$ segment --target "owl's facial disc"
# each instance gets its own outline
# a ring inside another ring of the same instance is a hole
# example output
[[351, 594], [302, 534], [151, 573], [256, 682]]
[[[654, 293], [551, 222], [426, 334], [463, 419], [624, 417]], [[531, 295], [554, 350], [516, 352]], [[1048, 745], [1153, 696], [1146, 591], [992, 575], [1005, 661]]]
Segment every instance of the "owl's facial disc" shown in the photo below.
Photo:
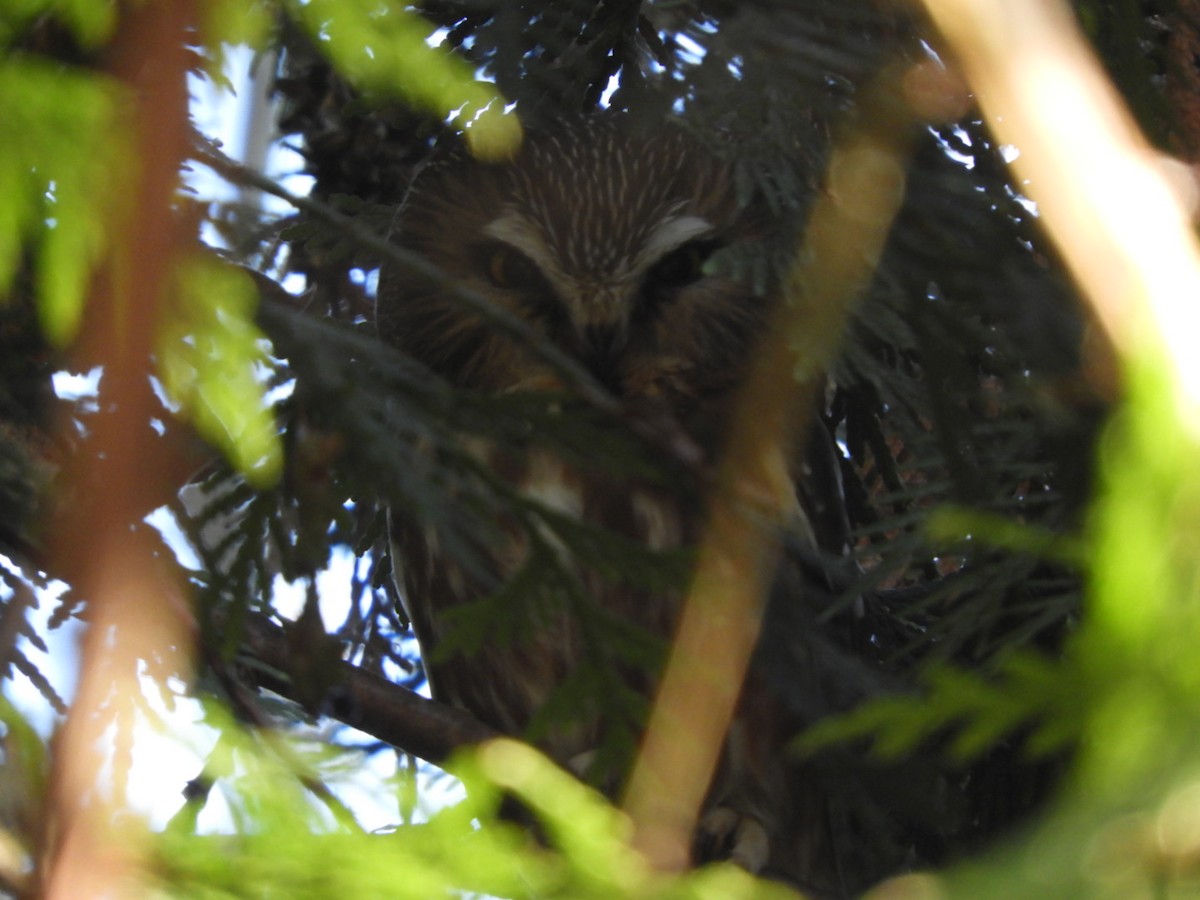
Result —
[[491, 283], [517, 297], [524, 308], [541, 320], [549, 336], [586, 365], [602, 381], [619, 381], [623, 358], [635, 326], [641, 334], [685, 288], [704, 277], [703, 266], [719, 244], [714, 224], [677, 206], [667, 207], [657, 223], [629, 220], [628, 228], [605, 234], [602, 241], [591, 235], [549, 233], [538, 218], [517, 207], [510, 207], [484, 226], [483, 233], [492, 242], [486, 256], [486, 276]]
[[536, 223], [518, 211], [509, 210], [482, 228], [484, 235], [494, 240], [496, 249], [491, 255], [488, 276], [494, 285], [524, 294], [527, 300], [536, 300], [539, 312], [545, 312], [544, 305], [558, 305], [560, 319], [573, 340], [586, 343], [589, 335], [612, 329], [618, 337], [624, 333], [628, 320], [628, 312], [638, 278], [627, 266], [611, 265], [604, 268], [580, 265], [554, 251], [554, 236], [545, 236]]
[[702, 277], [702, 265], [718, 245], [715, 226], [703, 217], [674, 210], [648, 229], [645, 222], [628, 222], [629, 228], [595, 241], [595, 236], [547, 233], [540, 222], [520, 209], [509, 208], [483, 227], [483, 234], [513, 252], [493, 256], [488, 277], [499, 287], [520, 287], [535, 282], [531, 274], [517, 271], [517, 265], [536, 268], [541, 280], [554, 291], [565, 307], [578, 331], [601, 325], [625, 326], [636, 309], [639, 292], [683, 286]]

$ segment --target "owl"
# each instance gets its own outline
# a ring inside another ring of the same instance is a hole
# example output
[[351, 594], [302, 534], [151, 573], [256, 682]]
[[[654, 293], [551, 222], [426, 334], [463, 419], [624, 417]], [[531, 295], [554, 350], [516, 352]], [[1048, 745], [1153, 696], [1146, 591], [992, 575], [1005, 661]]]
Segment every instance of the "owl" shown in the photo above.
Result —
[[[626, 409], [677, 426], [711, 458], [716, 454], [731, 401], [763, 326], [768, 303], [713, 269], [712, 258], [721, 249], [753, 236], [752, 216], [742, 209], [729, 170], [679, 127], [642, 130], [626, 117], [611, 114], [528, 135], [514, 159], [491, 163], [456, 157], [431, 164], [417, 176], [397, 217], [392, 239], [418, 253], [460, 283], [529, 325], [535, 333], [586, 368]], [[531, 637], [444, 659], [437, 652], [457, 621], [448, 613], [491, 588], [445, 558], [435, 535], [393, 510], [393, 542], [402, 595], [426, 657], [434, 697], [465, 708], [497, 730], [522, 735], [586, 650], [587, 634], [567, 615], [543, 619]], [[380, 273], [377, 316], [381, 337], [461, 388], [492, 395], [562, 389], [558, 374], [519, 340], [498, 332], [435, 284], [389, 264]], [[693, 545], [703, 518], [702, 498], [675, 495], [566, 461], [551, 451], [478, 446], [477, 455], [522, 491], [561, 512], [662, 551]], [[779, 809], [784, 793], [792, 793], [797, 776], [780, 768], [787, 729], [770, 697], [755, 696], [744, 701], [697, 845], [699, 858], [730, 856], [756, 870], [789, 852], [769, 833], [778, 823], [800, 821], [795, 809]], [[637, 628], [670, 639], [680, 611], [679, 591], [649, 592], [584, 574], [582, 578], [597, 606]], [[597, 719], [542, 733], [537, 743], [559, 762], [578, 768], [603, 736], [605, 721]], [[500, 582], [517, 571], [529, 552], [528, 542], [515, 532], [488, 548], [489, 565]], [[655, 672], [621, 672], [623, 683], [649, 700], [654, 688]]]

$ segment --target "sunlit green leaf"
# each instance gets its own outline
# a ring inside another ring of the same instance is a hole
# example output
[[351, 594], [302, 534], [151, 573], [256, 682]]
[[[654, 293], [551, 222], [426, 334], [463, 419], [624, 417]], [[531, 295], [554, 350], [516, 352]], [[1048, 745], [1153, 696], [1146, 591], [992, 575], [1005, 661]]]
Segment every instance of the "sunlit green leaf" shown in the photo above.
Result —
[[573, 897], [756, 898], [795, 898], [795, 894], [785, 888], [758, 880], [731, 864], [718, 864], [678, 875], [667, 875], [654, 871], [629, 843], [633, 828], [629, 820], [598, 793], [585, 786], [532, 747], [509, 739], [499, 739], [482, 746], [462, 767], [468, 789], [479, 780], [509, 790], [535, 813], [552, 846], [559, 852], [569, 873], [563, 895]]
[[634, 854], [627, 843], [632, 831], [629, 821], [609, 805], [601, 795], [587, 788], [529, 746], [512, 740], [497, 740], [482, 748], [478, 757], [482, 772], [489, 780], [513, 791], [534, 809], [550, 831], [551, 839], [589, 879], [595, 879], [598, 885], [610, 884], [614, 888], [630, 888], [649, 877], [645, 862]]
[[33, 204], [29, 195], [23, 188], [24, 173], [18, 161], [7, 155], [0, 148], [0, 197], [5, 198], [0, 204], [0, 299], [11, 284], [19, 264], [24, 242], [24, 235], [31, 222], [35, 221]]
[[26, 811], [13, 808], [15, 803], [28, 802], [33, 803], [41, 800], [47, 787], [49, 760], [46, 745], [28, 721], [6, 697], [0, 697], [0, 721], [4, 729], [3, 741], [4, 765], [0, 769], [0, 779], [6, 790], [0, 790], [0, 820], [9, 821]]
[[160, 370], [166, 390], [204, 437], [222, 449], [249, 480], [260, 485], [270, 484], [277, 478], [282, 466], [282, 449], [274, 417], [266, 398], [260, 367], [267, 363], [266, 340], [252, 319], [257, 295], [246, 274], [205, 257], [195, 257], [182, 266], [179, 275], [179, 304], [165, 323], [160, 338]]
[[1055, 560], [1071, 566], [1080, 566], [1085, 563], [1084, 549], [1079, 542], [1041, 527], [1017, 522], [1008, 517], [958, 506], [943, 505], [931, 512], [923, 522], [926, 535], [935, 546], [942, 546], [972, 537], [988, 545], [1030, 555], [1047, 560]]
[[84, 300], [92, 262], [97, 258], [102, 249], [102, 239], [93, 227], [95, 223], [73, 217], [71, 211], [64, 207], [61, 211], [72, 224], [50, 228], [43, 237], [38, 270], [38, 310], [44, 332], [51, 342], [60, 346], [70, 341], [77, 331], [82, 320]]
[[83, 43], [96, 44], [108, 37], [115, 25], [118, 5], [114, 0], [53, 0], [48, 5], [55, 10], [65, 23], [71, 27]]
[[204, 9], [206, 29], [205, 34], [206, 41], [211, 45], [219, 43], [232, 44], [244, 44], [255, 48], [259, 47], [271, 28], [277, 5], [273, 0], [211, 0]]
[[35, 290], [40, 320], [48, 337], [59, 346], [72, 339], [82, 318], [88, 276], [104, 251], [108, 235], [116, 220], [129, 163], [117, 123], [117, 95], [113, 86], [102, 78], [18, 57], [0, 65], [0, 184], [4, 189], [4, 211], [0, 216], [0, 296], [8, 295], [21, 253], [30, 249], [35, 261]]
[[925, 675], [921, 692], [876, 699], [844, 715], [825, 719], [810, 728], [796, 744], [800, 752], [815, 752], [829, 745], [867, 738], [874, 740], [873, 750], [882, 758], [892, 759], [913, 753], [922, 743], [948, 733], [952, 738], [948, 750], [959, 761], [972, 762], [1005, 739], [1022, 731], [1029, 755], [1044, 755], [1062, 750], [1081, 737], [1088, 693], [1073, 665], [1030, 653], [1018, 653], [1006, 658], [994, 677], [948, 665], [933, 666]]
[[221, 86], [232, 91], [234, 86], [228, 80], [224, 71], [228, 47], [233, 46], [245, 46], [257, 50], [261, 48], [270, 32], [277, 12], [277, 4], [271, 0], [215, 0], [202, 5], [204, 44], [202, 49], [206, 62], [207, 75]]
[[429, 46], [430, 25], [417, 15], [378, 0], [292, 0], [289, 5], [294, 15], [305, 24], [338, 69], [366, 90], [401, 95], [418, 107], [447, 119], [453, 114], [467, 127], [467, 140], [475, 154], [484, 158], [502, 157], [514, 152], [522, 137], [518, 117], [504, 113], [504, 101], [492, 84], [476, 80], [465, 62], [443, 48]]
[[1089, 620], [1077, 647], [1079, 662], [1099, 690], [1091, 726], [1093, 734], [1081, 773], [1097, 790], [1119, 790], [1135, 780], [1138, 772], [1156, 771], [1171, 757], [1197, 762], [1195, 744], [1183, 736], [1200, 732], [1200, 677], [1196, 665], [1196, 648], [1200, 639], [1200, 475], [1195, 463], [1200, 451], [1180, 382], [1174, 378], [1169, 353], [1149, 341], [1143, 352], [1129, 361], [1129, 401], [1122, 415], [1114, 422], [1104, 448], [1102, 485], [1094, 516], [1093, 592]]
[[117, 4], [114, 0], [10, 0], [0, 7], [0, 43], [7, 43], [38, 18], [49, 15], [68, 28], [77, 40], [85, 46], [98, 45], [110, 35], [116, 22]]
[[[338, 752], [331, 748], [290, 746], [286, 753], [273, 752], [253, 733], [234, 723], [228, 713], [214, 706], [207, 709], [206, 724], [221, 734], [204, 767], [209, 796], [220, 793], [238, 828], [234, 835], [196, 835], [191, 827], [196, 812], [190, 811], [157, 837], [151, 875], [158, 890], [172, 897], [282, 896], [300, 898], [348, 897], [425, 900], [471, 894], [517, 898], [639, 898], [643, 900], [735, 900], [752, 897], [773, 900], [796, 897], [789, 889], [763, 882], [727, 863], [680, 874], [654, 872], [628, 844], [630, 822], [597, 793], [585, 787], [534, 749], [507, 739], [461, 753], [453, 767], [466, 786], [466, 798], [435, 813], [425, 823], [399, 826], [389, 833], [367, 834], [319, 820], [320, 805], [305, 783]], [[501, 797], [507, 795], [518, 798], [537, 820], [546, 843], [534, 838], [525, 825], [500, 817]]]

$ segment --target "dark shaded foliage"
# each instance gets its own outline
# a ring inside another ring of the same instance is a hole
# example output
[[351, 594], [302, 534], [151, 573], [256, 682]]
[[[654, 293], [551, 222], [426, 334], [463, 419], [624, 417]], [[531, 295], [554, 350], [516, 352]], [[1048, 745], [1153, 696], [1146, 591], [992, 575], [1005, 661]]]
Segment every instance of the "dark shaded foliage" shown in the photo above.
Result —
[[[912, 163], [906, 204], [828, 391], [823, 425], [835, 436], [854, 545], [850, 557], [809, 559], [807, 587], [778, 593], [761, 655], [782, 674], [795, 653], [818, 659], [816, 678], [838, 686], [837, 692], [780, 686], [813, 722], [884, 692], [914, 690], [914, 674], [933, 659], [984, 666], [1022, 643], [1054, 648], [1077, 610], [1078, 588], [1072, 573], [1044, 560], [992, 547], [982, 532], [950, 547], [932, 543], [921, 530], [928, 511], [947, 502], [1070, 535], [1089, 494], [1091, 443], [1104, 408], [1080, 377], [1081, 328], [1068, 285], [980, 120], [927, 130]], [[516, 522], [530, 534], [552, 533], [596, 569], [661, 584], [678, 583], [679, 567], [599, 533], [577, 533], [512, 490], [464, 449], [463, 436], [477, 435], [521, 445], [536, 441], [616, 471], [654, 473], [681, 490], [704, 490], [705, 470], [658, 464], [663, 448], [588, 403], [533, 397], [479, 398], [455, 391], [375, 344], [367, 323], [376, 252], [303, 213], [288, 223], [283, 269], [308, 277], [308, 301], [344, 324], [313, 319], [267, 304], [262, 317], [292, 391], [281, 407], [291, 448], [288, 478], [275, 494], [257, 497], [237, 486], [214, 492], [240, 523], [208, 556], [209, 583], [228, 604], [265, 596], [271, 572], [312, 576], [335, 543], [370, 552], [375, 562], [338, 637], [375, 672], [396, 674], [400, 629], [389, 592], [381, 503], [394, 504], [439, 533], [444, 550], [468, 568], [496, 522]], [[920, 55], [917, 26], [871, 4], [812, 1], [728, 5], [425, 3], [423, 10], [453, 48], [493, 76], [528, 124], [593, 111], [601, 101], [651, 118], [671, 111], [733, 165], [741, 193], [761, 208], [766, 243], [724, 263], [762, 290], [774, 291], [792, 257], [832, 133], [854, 115], [857, 89], [888, 62]], [[456, 142], [455, 129], [386, 98], [361, 96], [337, 77], [300, 31], [284, 23], [278, 91], [284, 138], [302, 150], [317, 198], [381, 236], [415, 169]], [[1003, 747], [968, 772], [945, 767], [935, 747], [898, 769], [883, 769], [850, 750], [826, 763], [850, 784], [892, 785], [900, 795], [883, 803], [908, 825], [909, 862], [942, 860], [1027, 811], [1044, 793], [1047, 773]], [[465, 646], [523, 626], [518, 610], [575, 601], [553, 554], [541, 554], [511, 583], [462, 612]], [[589, 683], [586, 671], [558, 702], [576, 708]], [[938, 791], [908, 792], [913, 783], [938, 784]]]
[[[983, 533], [951, 546], [933, 544], [921, 531], [928, 511], [948, 502], [1063, 534], [1074, 532], [1089, 491], [1091, 443], [1105, 406], [1080, 377], [1081, 325], [1065, 280], [982, 122], [969, 119], [925, 133], [912, 164], [907, 201], [829, 389], [823, 424], [836, 439], [854, 545], [850, 559], [809, 560], [810, 585], [827, 586], [800, 609], [780, 590], [762, 654], [786, 674], [792, 654], [816, 654], [818, 676], [843, 687], [833, 695], [796, 688], [792, 698], [813, 721], [884, 692], [913, 690], [913, 675], [933, 659], [983, 666], [1021, 644], [1054, 648], [1077, 610], [1075, 576], [1055, 563], [992, 547]], [[422, 11], [444, 32], [444, 43], [492, 75], [529, 124], [593, 111], [601, 101], [651, 118], [671, 111], [733, 165], [743, 196], [762, 208], [764, 242], [756, 254], [724, 262], [763, 291], [774, 291], [792, 257], [832, 134], [854, 114], [857, 89], [889, 61], [920, 55], [917, 26], [871, 3], [804, 2], [725, 5], [426, 3]], [[349, 322], [333, 337], [328, 324], [265, 311], [263, 320], [296, 383], [283, 410], [299, 456], [314, 434], [339, 435], [322, 500], [305, 497], [290, 520], [313, 532], [315, 549], [337, 541], [378, 554], [372, 585], [384, 592], [387, 566], [377, 502], [397, 504], [441, 534], [448, 552], [468, 567], [495, 522], [518, 520], [532, 534], [548, 528], [599, 569], [640, 570], [636, 550], [595, 534], [578, 541], [463, 451], [463, 435], [540, 442], [622, 471], [660, 455], [651, 444], [612, 438], [628, 426], [560, 398], [477, 398], [461, 395], [397, 360], [382, 361], [366, 330], [370, 280], [377, 255], [303, 215], [289, 226], [287, 268], [307, 275], [317, 307]], [[456, 143], [454, 128], [385, 98], [360, 96], [336, 76], [298, 29], [282, 28], [281, 129], [304, 154], [317, 197], [382, 236], [412, 174], [424, 161]], [[967, 772], [944, 766], [935, 747], [903, 767], [878, 771], [865, 782], [900, 792], [884, 804], [907, 824], [912, 861], [939, 862], [1024, 813], [1045, 791], [1047, 771], [1003, 747]], [[551, 553], [463, 613], [467, 645], [522, 625], [517, 611], [565, 601]], [[361, 622], [339, 634], [377, 662], [390, 655], [377, 643], [400, 624], [393, 619], [377, 633], [361, 611]], [[859, 786], [876, 765], [856, 751], [827, 763]], [[246, 502], [261, 522], [277, 519], [280, 508]], [[577, 708], [586, 673], [558, 702]], [[304, 473], [294, 473], [283, 489], [303, 496]], [[703, 489], [703, 469], [685, 478], [684, 490]], [[912, 783], [939, 784], [938, 791], [905, 792]], [[297, 570], [311, 573], [321, 561], [319, 553]], [[665, 571], [646, 559], [644, 578]]]
[[[971, 113], [962, 122], [925, 131], [911, 165], [905, 207], [830, 383], [821, 420], [835, 440], [853, 546], [842, 556], [804, 551], [773, 599], [759, 655], [798, 715], [813, 722], [887, 693], [916, 691], [917, 674], [932, 663], [950, 661], [986, 670], [1019, 646], [1055, 649], [1078, 613], [1078, 578], [1060, 562], [991, 545], [985, 527], [955, 543], [938, 543], [922, 532], [930, 511], [947, 503], [1066, 536], [1076, 533], [1090, 490], [1093, 443], [1106, 406], [1082, 375], [1084, 330], [1068, 283], [984, 124]], [[280, 220], [258, 220], [242, 210], [207, 210], [242, 260], [280, 281], [302, 274], [307, 292], [298, 300], [266, 287], [260, 322], [273, 341], [288, 474], [275, 490], [257, 493], [224, 468], [211, 466], [181, 518], [191, 530], [203, 566], [191, 576], [200, 590], [206, 662], [225, 691], [244, 616], [274, 613], [270, 600], [274, 576], [311, 581], [338, 547], [361, 556], [345, 621], [328, 638], [292, 637], [296, 667], [265, 682], [321, 712], [339, 711], [331, 656], [344, 655], [364, 671], [412, 686], [421, 680], [391, 584], [384, 507], [401, 507], [438, 534], [444, 550], [469, 570], [500, 522], [555, 538], [596, 571], [660, 588], [681, 584], [688, 560], [654, 554], [601, 531], [564, 520], [515, 491], [467, 450], [472, 435], [517, 446], [544, 445], [615, 474], [655, 480], [674, 491], [703, 492], [710, 460], [681, 463], [674, 437], [602, 403], [561, 396], [480, 397], [458, 391], [376, 341], [369, 320], [379, 249], [303, 211]], [[833, 133], [856, 115], [855, 95], [887, 62], [920, 56], [921, 27], [880, 3], [819, 0], [684, 4], [577, 0], [549, 4], [428, 0], [420, 9], [450, 48], [493, 77], [530, 127], [607, 105], [653, 119], [671, 112], [733, 166], [741, 195], [760, 210], [765, 241], [754, 255], [732, 255], [723, 263], [765, 294], [776, 290], [793, 256]], [[285, 20], [279, 24], [278, 123], [283, 139], [301, 150], [316, 199], [382, 238], [415, 170], [457, 143], [455, 127], [385, 97], [363, 96], [337, 76], [304, 32]], [[827, 752], [817, 763], [849, 792], [870, 789], [903, 825], [906, 853], [878, 867], [942, 862], [979, 845], [1046, 798], [1057, 763], [1031, 763], [1005, 742], [968, 769], [946, 763], [937, 745], [899, 763], [880, 764], [855, 748]], [[1083, 21], [1149, 132], [1166, 146], [1183, 139], [1169, 128], [1171, 7], [1131, 2], [1077, 4]], [[574, 594], [555, 554], [546, 553], [512, 582], [464, 610], [462, 648], [530, 625], [512, 611], [568, 602], [609, 640], [654, 653]], [[0, 430], [0, 539], [30, 511], [25, 451]], [[0, 419], [22, 422], [48, 372], [9, 374], [10, 360], [42, 358], [5, 329]], [[557, 698], [569, 708], [601, 673], [599, 664]], [[792, 681], [796, 659], [805, 659], [814, 683]]]

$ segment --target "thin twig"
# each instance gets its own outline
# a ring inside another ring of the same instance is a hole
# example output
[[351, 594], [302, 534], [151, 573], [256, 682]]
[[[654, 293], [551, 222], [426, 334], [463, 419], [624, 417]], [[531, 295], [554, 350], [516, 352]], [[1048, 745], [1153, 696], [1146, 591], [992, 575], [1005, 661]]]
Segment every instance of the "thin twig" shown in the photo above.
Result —
[[237, 710], [258, 729], [262, 745], [278, 759], [298, 780], [309, 792], [323, 802], [339, 825], [351, 832], [361, 832], [362, 828], [354, 814], [332, 791], [323, 781], [312, 773], [304, 762], [286, 742], [277, 736], [274, 725], [260, 710], [254, 699], [248, 695], [238, 680], [232, 677], [224, 663], [216, 662], [210, 664]]

